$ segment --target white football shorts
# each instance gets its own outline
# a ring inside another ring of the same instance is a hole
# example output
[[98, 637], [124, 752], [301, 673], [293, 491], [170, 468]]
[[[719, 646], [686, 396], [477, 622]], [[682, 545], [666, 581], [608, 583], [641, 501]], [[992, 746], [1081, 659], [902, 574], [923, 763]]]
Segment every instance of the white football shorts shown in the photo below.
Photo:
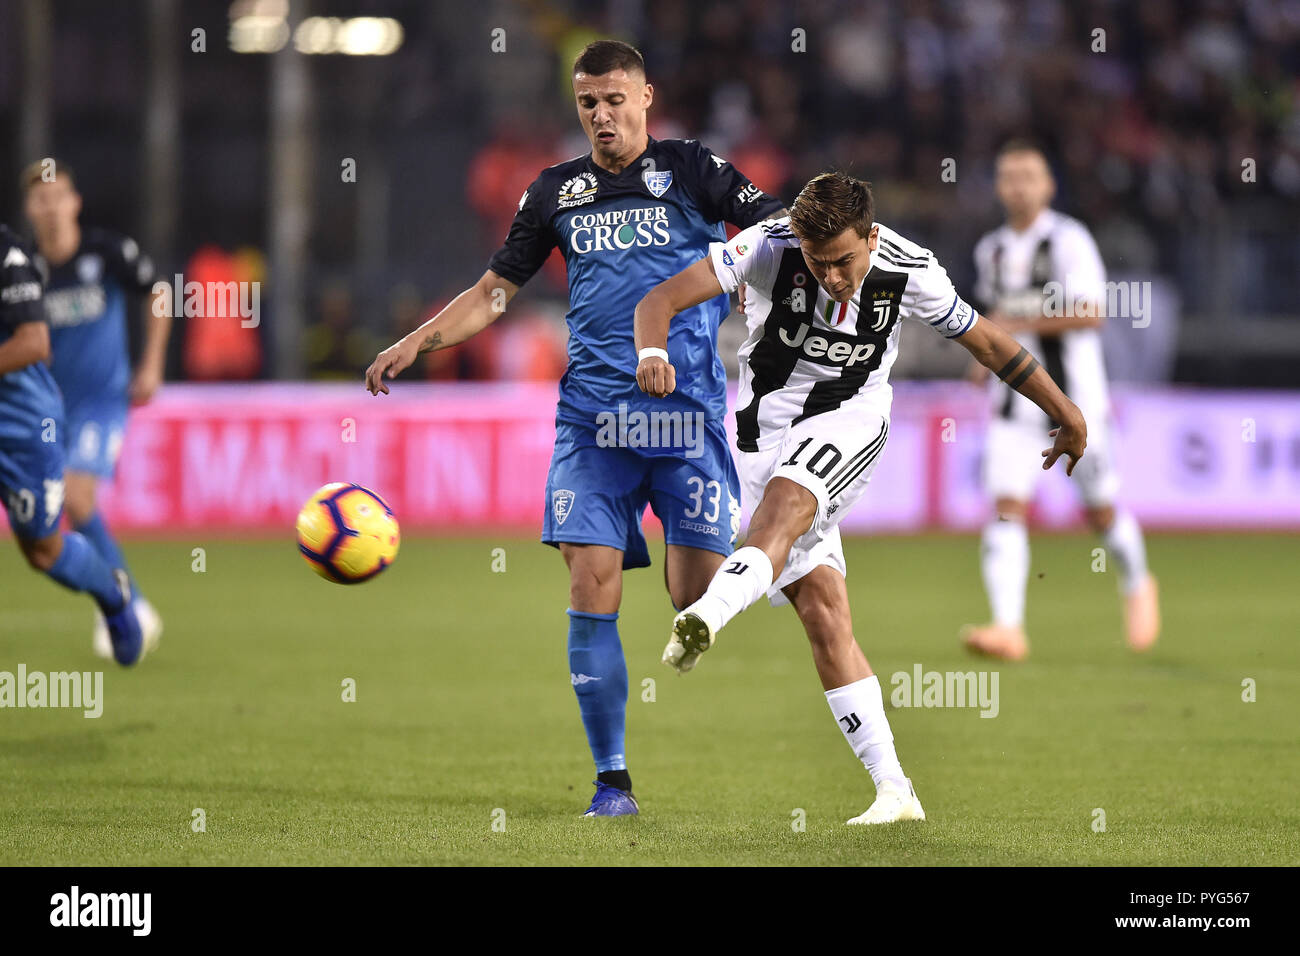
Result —
[[819, 414], [788, 428], [783, 441], [772, 449], [738, 453], [737, 462], [744, 495], [757, 507], [769, 482], [776, 477], [789, 479], [809, 490], [817, 499], [817, 513], [810, 528], [795, 541], [783, 570], [777, 573], [767, 596], [774, 607], [789, 602], [780, 589], [805, 576], [823, 563], [845, 574], [846, 568], [838, 524], [866, 490], [888, 438], [888, 419], [857, 410]]
[[[999, 417], [991, 418], [986, 438], [982, 468], [983, 484], [990, 499], [1007, 498], [1027, 502], [1032, 500], [1039, 479], [1044, 474], [1042, 450], [1052, 447], [1053, 440], [1048, 434], [1050, 427], [1045, 417], [1041, 425]], [[1114, 503], [1120, 482], [1114, 459], [1109, 424], [1104, 417], [1089, 418], [1086, 450], [1070, 478], [1076, 485], [1083, 501], [1087, 507], [1103, 507]], [[1062, 468], [1067, 460], [1061, 459], [1053, 468]]]

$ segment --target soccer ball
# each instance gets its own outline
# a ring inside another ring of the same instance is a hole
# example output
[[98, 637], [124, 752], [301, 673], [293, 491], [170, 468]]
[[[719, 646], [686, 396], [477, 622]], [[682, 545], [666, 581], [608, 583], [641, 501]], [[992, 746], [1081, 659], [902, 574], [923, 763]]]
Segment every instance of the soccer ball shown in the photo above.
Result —
[[355, 584], [371, 579], [390, 565], [398, 552], [400, 536], [398, 525], [391, 509], [382, 498], [372, 491], [357, 484], [337, 482], [325, 485], [306, 502], [298, 516], [296, 526], [299, 549], [306, 562], [321, 576], [336, 583]]

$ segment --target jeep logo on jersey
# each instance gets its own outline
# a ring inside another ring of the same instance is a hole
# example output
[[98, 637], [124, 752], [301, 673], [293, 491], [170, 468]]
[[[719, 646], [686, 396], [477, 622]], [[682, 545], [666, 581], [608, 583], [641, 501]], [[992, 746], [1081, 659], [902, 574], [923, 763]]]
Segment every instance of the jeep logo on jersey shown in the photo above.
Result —
[[665, 246], [671, 243], [667, 210], [663, 205], [573, 215], [569, 220], [571, 249], [580, 256], [591, 252], [626, 250], [634, 247]]
[[557, 524], [563, 524], [570, 512], [575, 496], [574, 491], [561, 489], [554, 492], [553, 497], [553, 511]]
[[877, 344], [861, 342], [852, 337], [840, 335], [830, 337], [823, 335], [809, 335], [810, 325], [805, 322], [799, 325], [792, 337], [785, 328], [780, 328], [778, 332], [781, 341], [787, 346], [800, 350], [805, 357], [817, 364], [850, 368], [857, 364], [867, 362], [876, 351]]
[[594, 200], [598, 186], [596, 178], [592, 173], [585, 172], [566, 181], [562, 186], [558, 195], [558, 208], [567, 208], [588, 203]]
[[648, 171], [643, 172], [643, 179], [647, 188], [656, 199], [661, 197], [671, 186], [673, 175], [671, 171]]

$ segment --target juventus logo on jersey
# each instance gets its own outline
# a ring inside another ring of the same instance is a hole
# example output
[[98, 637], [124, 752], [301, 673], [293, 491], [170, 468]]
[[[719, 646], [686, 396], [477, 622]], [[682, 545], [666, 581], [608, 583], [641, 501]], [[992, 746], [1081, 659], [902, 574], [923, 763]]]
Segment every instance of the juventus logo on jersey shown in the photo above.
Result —
[[846, 728], [845, 732], [851, 734], [855, 732], [861, 727], [862, 723], [860, 719], [855, 712], [851, 712], [850, 714], [837, 719], [846, 724]]
[[878, 333], [883, 332], [888, 325], [898, 300], [899, 294], [893, 290], [875, 290], [872, 295], [872, 303], [869, 330]]

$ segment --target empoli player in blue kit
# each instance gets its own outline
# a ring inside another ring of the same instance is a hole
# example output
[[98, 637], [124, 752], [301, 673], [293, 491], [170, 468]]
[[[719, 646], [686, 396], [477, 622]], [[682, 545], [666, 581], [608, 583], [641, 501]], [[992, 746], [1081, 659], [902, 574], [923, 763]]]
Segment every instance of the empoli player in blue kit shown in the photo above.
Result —
[[716, 346], [718, 326], [730, 309], [725, 294], [684, 312], [674, 325], [666, 348], [679, 372], [679, 388], [666, 399], [649, 399], [635, 384], [638, 357], [633, 342], [633, 306], [651, 288], [707, 254], [709, 243], [725, 240], [725, 221], [744, 228], [783, 212], [781, 202], [763, 193], [731, 165], [696, 141], [654, 140], [646, 132], [646, 114], [654, 96], [639, 52], [625, 43], [597, 40], [574, 62], [573, 79], [577, 110], [592, 152], [544, 170], [523, 195], [508, 237], [479, 281], [428, 322], [379, 355], [366, 373], [371, 393], [389, 390], [384, 382], [411, 365], [418, 354], [462, 343], [496, 319], [516, 292], [558, 247], [565, 259], [570, 293], [568, 367], [560, 384], [555, 449], [547, 482], [542, 541], [560, 549], [570, 573], [568, 647], [570, 674], [597, 769], [596, 793], [586, 816], [616, 816], [638, 812], [623, 748], [628, 676], [617, 628], [623, 570], [651, 564], [640, 521], [648, 503], [663, 524], [666, 538], [665, 579], [672, 602], [680, 610], [698, 598], [734, 544], [739, 524], [739, 487], [724, 427], [726, 381]]
[[[150, 300], [139, 364], [133, 375], [129, 363], [126, 318], [129, 304], [149, 290], [155, 278], [152, 264], [131, 238], [102, 229], [80, 227], [81, 200], [71, 168], [50, 158], [33, 164], [23, 173], [25, 212], [37, 239], [34, 263], [45, 281], [44, 299], [52, 347], [51, 374], [62, 392], [66, 414], [65, 433], [60, 439], [66, 458], [66, 508], [72, 527], [92, 543], [104, 561], [116, 568], [128, 568], [121, 550], [99, 513], [96, 501], [98, 483], [113, 477], [126, 425], [128, 405], [148, 402], [160, 386], [171, 314]], [[150, 650], [161, 636], [162, 621], [152, 605], [139, 594], [132, 582], [136, 606]], [[93, 648], [103, 658], [113, 654], [103, 617], [96, 617]]]
[[128, 576], [105, 561], [85, 537], [74, 531], [61, 534], [59, 526], [63, 503], [63, 455], [59, 440], [64, 414], [60, 393], [46, 365], [50, 352], [50, 336], [42, 301], [42, 286], [30, 251], [7, 226], [0, 225], [0, 378], [0, 490], [17, 544], [31, 566], [68, 588], [90, 594], [105, 617], [114, 657], [123, 665], [133, 664], [143, 654], [143, 633], [131, 605], [131, 591]]

